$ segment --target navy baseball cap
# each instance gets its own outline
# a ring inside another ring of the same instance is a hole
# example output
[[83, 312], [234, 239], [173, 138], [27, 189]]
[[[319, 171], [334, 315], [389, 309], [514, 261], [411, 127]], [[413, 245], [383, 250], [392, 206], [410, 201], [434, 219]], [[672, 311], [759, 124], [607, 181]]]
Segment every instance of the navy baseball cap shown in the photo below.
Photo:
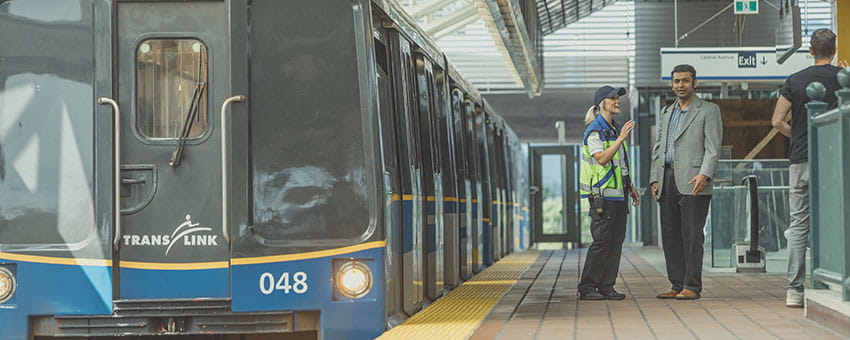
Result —
[[603, 101], [604, 98], [612, 98], [617, 95], [622, 96], [626, 94], [626, 89], [621, 87], [622, 88], [616, 88], [606, 85], [601, 87], [595, 92], [594, 97], [594, 106], [596, 106]]

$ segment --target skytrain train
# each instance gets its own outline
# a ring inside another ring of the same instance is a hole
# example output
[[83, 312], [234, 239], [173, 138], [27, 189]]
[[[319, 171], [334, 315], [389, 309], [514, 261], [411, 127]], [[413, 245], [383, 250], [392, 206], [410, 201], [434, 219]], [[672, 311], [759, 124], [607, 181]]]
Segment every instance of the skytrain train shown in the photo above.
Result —
[[401, 322], [508, 253], [526, 248], [529, 242], [527, 156], [513, 130], [459, 74], [432, 40], [393, 2], [381, 0], [231, 0], [183, 1], [59, 0], [0, 0], [0, 339], [192, 335], [223, 339], [242, 339], [272, 334], [281, 338], [370, 339]]

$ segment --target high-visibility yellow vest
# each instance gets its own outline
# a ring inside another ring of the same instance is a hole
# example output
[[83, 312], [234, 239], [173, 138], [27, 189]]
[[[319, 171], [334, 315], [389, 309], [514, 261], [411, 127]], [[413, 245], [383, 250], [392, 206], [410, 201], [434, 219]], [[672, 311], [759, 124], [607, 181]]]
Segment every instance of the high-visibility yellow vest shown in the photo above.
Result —
[[[602, 195], [605, 200], [624, 201], [624, 195], [622, 169], [626, 162], [627, 156], [622, 155], [619, 148], [611, 160], [607, 165], [601, 165], [590, 155], [587, 139], [591, 132], [598, 132], [604, 148], [606, 149], [613, 145], [617, 137], [617, 133], [612, 129], [600, 113], [596, 118], [587, 128], [584, 134], [583, 141], [583, 149], [580, 166], [580, 197], [584, 198], [589, 197], [590, 193]], [[628, 153], [628, 147], [624, 141], [623, 148]]]

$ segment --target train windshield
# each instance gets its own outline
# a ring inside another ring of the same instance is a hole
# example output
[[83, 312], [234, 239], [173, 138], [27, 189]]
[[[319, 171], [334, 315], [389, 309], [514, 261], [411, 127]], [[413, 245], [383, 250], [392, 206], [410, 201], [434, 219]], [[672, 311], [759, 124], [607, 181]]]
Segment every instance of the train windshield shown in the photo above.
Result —
[[[370, 97], [360, 89], [369, 84], [365, 69], [368, 64], [362, 46], [366, 46], [365, 35], [352, 28], [363, 26], [363, 8], [344, 1], [323, 1], [324, 10], [303, 12], [291, 20], [280, 20], [277, 14], [291, 10], [291, 3], [281, 1], [256, 1], [252, 10], [251, 57], [251, 144], [253, 237], [264, 245], [291, 248], [327, 248], [362, 242], [371, 235], [375, 227], [373, 215], [377, 209], [370, 203], [376, 201], [375, 161], [370, 159], [368, 140], [372, 134], [372, 110], [364, 108]], [[286, 38], [283, 32], [300, 32], [298, 39]]]
[[91, 10], [75, 1], [58, 2], [47, 10], [43, 3], [30, 1], [0, 1], [0, 61], [0, 248], [7, 250], [29, 245], [38, 249], [81, 248], [84, 242], [91, 242], [96, 235], [94, 176], [94, 67], [94, 22]]

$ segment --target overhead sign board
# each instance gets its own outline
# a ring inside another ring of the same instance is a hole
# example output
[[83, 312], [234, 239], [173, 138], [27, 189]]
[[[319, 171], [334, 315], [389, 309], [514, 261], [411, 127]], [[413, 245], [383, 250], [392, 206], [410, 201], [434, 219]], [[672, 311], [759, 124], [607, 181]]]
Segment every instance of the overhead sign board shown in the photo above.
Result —
[[675, 66], [681, 64], [690, 64], [696, 69], [697, 79], [701, 81], [724, 82], [765, 82], [782, 83], [790, 75], [806, 67], [813, 65], [814, 61], [808, 50], [801, 50], [794, 53], [782, 65], [776, 62], [776, 51], [774, 47], [739, 47], [735, 48], [661, 48], [661, 80], [667, 81], [671, 79], [670, 73]]
[[736, 15], [759, 14], [758, 5], [758, 0], [734, 0], [734, 14]]

